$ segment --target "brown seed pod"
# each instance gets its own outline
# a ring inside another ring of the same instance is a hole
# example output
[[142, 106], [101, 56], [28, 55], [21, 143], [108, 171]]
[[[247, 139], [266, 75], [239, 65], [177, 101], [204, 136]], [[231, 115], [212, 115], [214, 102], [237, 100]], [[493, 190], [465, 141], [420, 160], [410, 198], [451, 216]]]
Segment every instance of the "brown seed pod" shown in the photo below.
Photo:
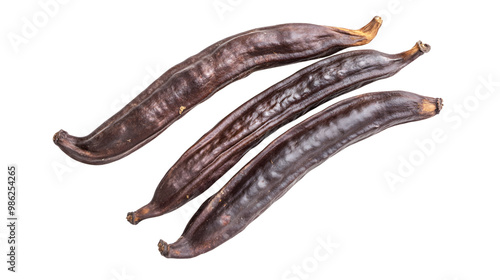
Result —
[[127, 220], [134, 225], [145, 219], [161, 215], [174, 210], [199, 195], [213, 184], [231, 168], [252, 148], [277, 129], [327, 101], [371, 82], [391, 76], [431, 49], [429, 45], [418, 42], [410, 50], [397, 54], [387, 54], [372, 50], [362, 50], [343, 53], [324, 59], [305, 68], [272, 86], [248, 101], [228, 115], [185, 152], [177, 162], [173, 165], [160, 182], [151, 201], [137, 211], [128, 213]]
[[257, 70], [269, 68], [327, 56], [351, 46], [363, 45], [371, 41], [377, 33], [382, 21], [380, 17], [375, 17], [370, 23], [358, 30], [307, 24], [285, 24], [255, 29], [232, 36], [218, 42], [169, 70], [143, 92], [117, 113], [85, 137], [75, 137], [62, 130], [56, 133], [53, 138], [54, 143], [75, 160], [90, 164], [105, 164], [120, 159], [141, 147], [153, 139], [173, 123], [199, 104], [230, 83], [246, 76]]
[[439, 113], [442, 107], [442, 99], [426, 97], [403, 91], [393, 91], [366, 94], [343, 100], [314, 115], [288, 130], [272, 142], [245, 166], [218, 192], [204, 202], [189, 222], [182, 235], [175, 243], [168, 244], [161, 239], [158, 245], [161, 254], [168, 258], [190, 258], [214, 249], [240, 232], [284, 194], [309, 171], [322, 163], [327, 159], [348, 146], [395, 125], [429, 118]]

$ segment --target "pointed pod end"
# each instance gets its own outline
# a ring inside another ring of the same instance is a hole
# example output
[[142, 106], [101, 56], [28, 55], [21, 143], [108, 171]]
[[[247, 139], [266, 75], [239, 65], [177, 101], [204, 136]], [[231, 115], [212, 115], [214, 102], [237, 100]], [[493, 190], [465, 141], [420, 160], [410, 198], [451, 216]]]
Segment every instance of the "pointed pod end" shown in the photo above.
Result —
[[375, 22], [376, 22], [380, 25], [381, 25], [383, 21], [381, 17], [380, 16], [376, 16], [371, 20]]
[[89, 150], [89, 146], [87, 141], [88, 137], [79, 137], [73, 136], [65, 131], [61, 130], [53, 135], [53, 142], [65, 153], [70, 157], [75, 160], [83, 163], [95, 165], [100, 165], [108, 163], [116, 160], [122, 157], [116, 156], [111, 156], [102, 152], [98, 152]]
[[368, 43], [377, 35], [378, 31], [381, 26], [382, 22], [382, 18], [379, 16], [375, 16], [370, 22], [361, 28], [356, 30], [338, 27], [326, 26], [329, 29], [333, 31], [338, 32], [345, 35], [349, 35], [349, 39], [355, 41], [347, 45], [351, 46], [356, 46], [363, 45]]
[[168, 257], [168, 250], [169, 248], [168, 243], [167, 243], [161, 239], [160, 240], [158, 243], [158, 249], [162, 256], [167, 257]]
[[381, 26], [383, 21], [381, 17], [379, 16], [375, 16], [370, 22], [360, 29], [360, 31], [367, 32], [373, 30], [378, 30]]

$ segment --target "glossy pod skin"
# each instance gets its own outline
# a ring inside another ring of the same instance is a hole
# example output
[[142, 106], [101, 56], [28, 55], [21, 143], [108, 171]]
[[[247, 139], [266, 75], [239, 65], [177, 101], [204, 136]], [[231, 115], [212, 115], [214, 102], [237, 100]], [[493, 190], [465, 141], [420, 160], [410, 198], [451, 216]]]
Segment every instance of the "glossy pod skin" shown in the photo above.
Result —
[[377, 33], [382, 21], [380, 17], [376, 17], [360, 30], [354, 30], [309, 24], [285, 24], [255, 29], [232, 36], [218, 42], [169, 70], [130, 103], [91, 133], [84, 137], [75, 137], [62, 130], [56, 133], [53, 138], [54, 143], [75, 160], [89, 164], [105, 164], [120, 159], [141, 147], [156, 137], [174, 122], [183, 116], [198, 104], [204, 101], [231, 82], [249, 75], [254, 71], [327, 56], [346, 48], [365, 44], [371, 41]]
[[189, 222], [182, 235], [175, 243], [168, 244], [161, 239], [158, 245], [161, 254], [168, 258], [190, 258], [214, 249], [240, 232], [284, 194], [309, 171], [346, 147], [395, 125], [425, 119], [438, 114], [442, 106], [442, 100], [438, 98], [430, 98], [403, 91], [394, 91], [360, 95], [341, 101], [314, 115], [290, 129], [272, 142], [245, 166], [218, 192], [204, 202]]
[[374, 81], [391, 76], [431, 49], [429, 45], [418, 42], [410, 50], [397, 54], [387, 54], [372, 50], [363, 50], [347, 52], [324, 59], [301, 70], [254, 97], [228, 115], [185, 152], [166, 174], [158, 185], [151, 202], [134, 212], [128, 213], [127, 219], [131, 224], [136, 224], [145, 219], [161, 215], [174, 210], [199, 195], [207, 189], [232, 167], [252, 148], [277, 129], [325, 102], [331, 99]]

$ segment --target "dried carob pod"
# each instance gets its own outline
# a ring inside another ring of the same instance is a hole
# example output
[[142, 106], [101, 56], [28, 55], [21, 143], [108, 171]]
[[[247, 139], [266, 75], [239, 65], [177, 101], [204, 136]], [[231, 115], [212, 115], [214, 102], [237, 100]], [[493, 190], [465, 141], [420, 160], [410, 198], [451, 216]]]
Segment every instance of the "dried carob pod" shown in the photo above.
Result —
[[430, 46], [419, 41], [410, 50], [397, 54], [387, 54], [372, 50], [362, 50], [347, 52], [324, 59], [305, 68], [272, 86], [248, 101], [228, 115], [185, 152], [166, 174], [158, 185], [153, 197], [149, 203], [136, 211], [128, 213], [127, 220], [134, 225], [142, 220], [160, 215], [174, 210], [199, 195], [208, 188], [240, 160], [247, 152], [275, 130], [292, 121], [310, 110], [331, 99], [374, 81], [391, 76], [429, 50]]
[[346, 48], [366, 44], [374, 38], [382, 22], [381, 17], [376, 17], [363, 28], [357, 30], [309, 24], [285, 24], [255, 29], [232, 36], [218, 42], [169, 70], [137, 97], [86, 137], [73, 136], [62, 130], [54, 135], [53, 140], [66, 154], [78, 161], [89, 164], [105, 164], [120, 159], [141, 147], [156, 137], [174, 122], [219, 90], [234, 81], [249, 75], [254, 71], [327, 56]]
[[214, 249], [240, 232], [284, 194], [309, 171], [346, 147], [395, 125], [429, 118], [439, 113], [442, 106], [442, 99], [426, 97], [403, 91], [392, 91], [360, 95], [341, 101], [314, 115], [290, 129], [274, 140], [234, 176], [221, 190], [205, 201], [189, 222], [182, 235], [175, 243], [168, 244], [161, 239], [158, 245], [161, 254], [168, 258], [190, 258]]

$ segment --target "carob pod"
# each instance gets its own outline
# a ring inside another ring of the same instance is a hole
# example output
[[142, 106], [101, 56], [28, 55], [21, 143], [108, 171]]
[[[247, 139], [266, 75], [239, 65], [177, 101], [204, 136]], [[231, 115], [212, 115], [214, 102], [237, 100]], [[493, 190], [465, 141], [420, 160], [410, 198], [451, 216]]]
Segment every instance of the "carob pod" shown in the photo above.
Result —
[[91, 133], [84, 137], [75, 137], [62, 130], [54, 135], [53, 140], [66, 154], [78, 161], [89, 164], [105, 164], [122, 158], [146, 144], [197, 105], [207, 99], [223, 87], [258, 70], [327, 56], [351, 46], [358, 46], [370, 42], [375, 36], [382, 22], [381, 17], [375, 17], [370, 23], [358, 30], [308, 24], [285, 24], [255, 29], [232, 36], [218, 42], [169, 70], [130, 103]]
[[160, 215], [172, 211], [186, 203], [206, 190], [241, 159], [245, 153], [255, 146], [267, 136], [280, 127], [290, 122], [326, 101], [374, 81], [392, 76], [415, 59], [430, 50], [430, 46], [419, 41], [410, 50], [397, 54], [387, 54], [372, 50], [363, 50], [347, 52], [324, 59], [301, 70], [257, 95], [228, 115], [185, 152], [166, 174], [158, 185], [151, 202], [134, 212], [128, 213], [127, 220], [135, 225], [142, 220]]
[[403, 91], [393, 91], [366, 94], [350, 98], [339, 102], [316, 114], [288, 130], [272, 142], [245, 166], [218, 192], [204, 202], [189, 222], [182, 235], [175, 243], [168, 244], [161, 239], [158, 245], [161, 254], [168, 258], [190, 258], [214, 249], [240, 232], [284, 194], [309, 171], [330, 157], [348, 146], [395, 125], [425, 119], [438, 114], [442, 107], [442, 99], [426, 97]]

